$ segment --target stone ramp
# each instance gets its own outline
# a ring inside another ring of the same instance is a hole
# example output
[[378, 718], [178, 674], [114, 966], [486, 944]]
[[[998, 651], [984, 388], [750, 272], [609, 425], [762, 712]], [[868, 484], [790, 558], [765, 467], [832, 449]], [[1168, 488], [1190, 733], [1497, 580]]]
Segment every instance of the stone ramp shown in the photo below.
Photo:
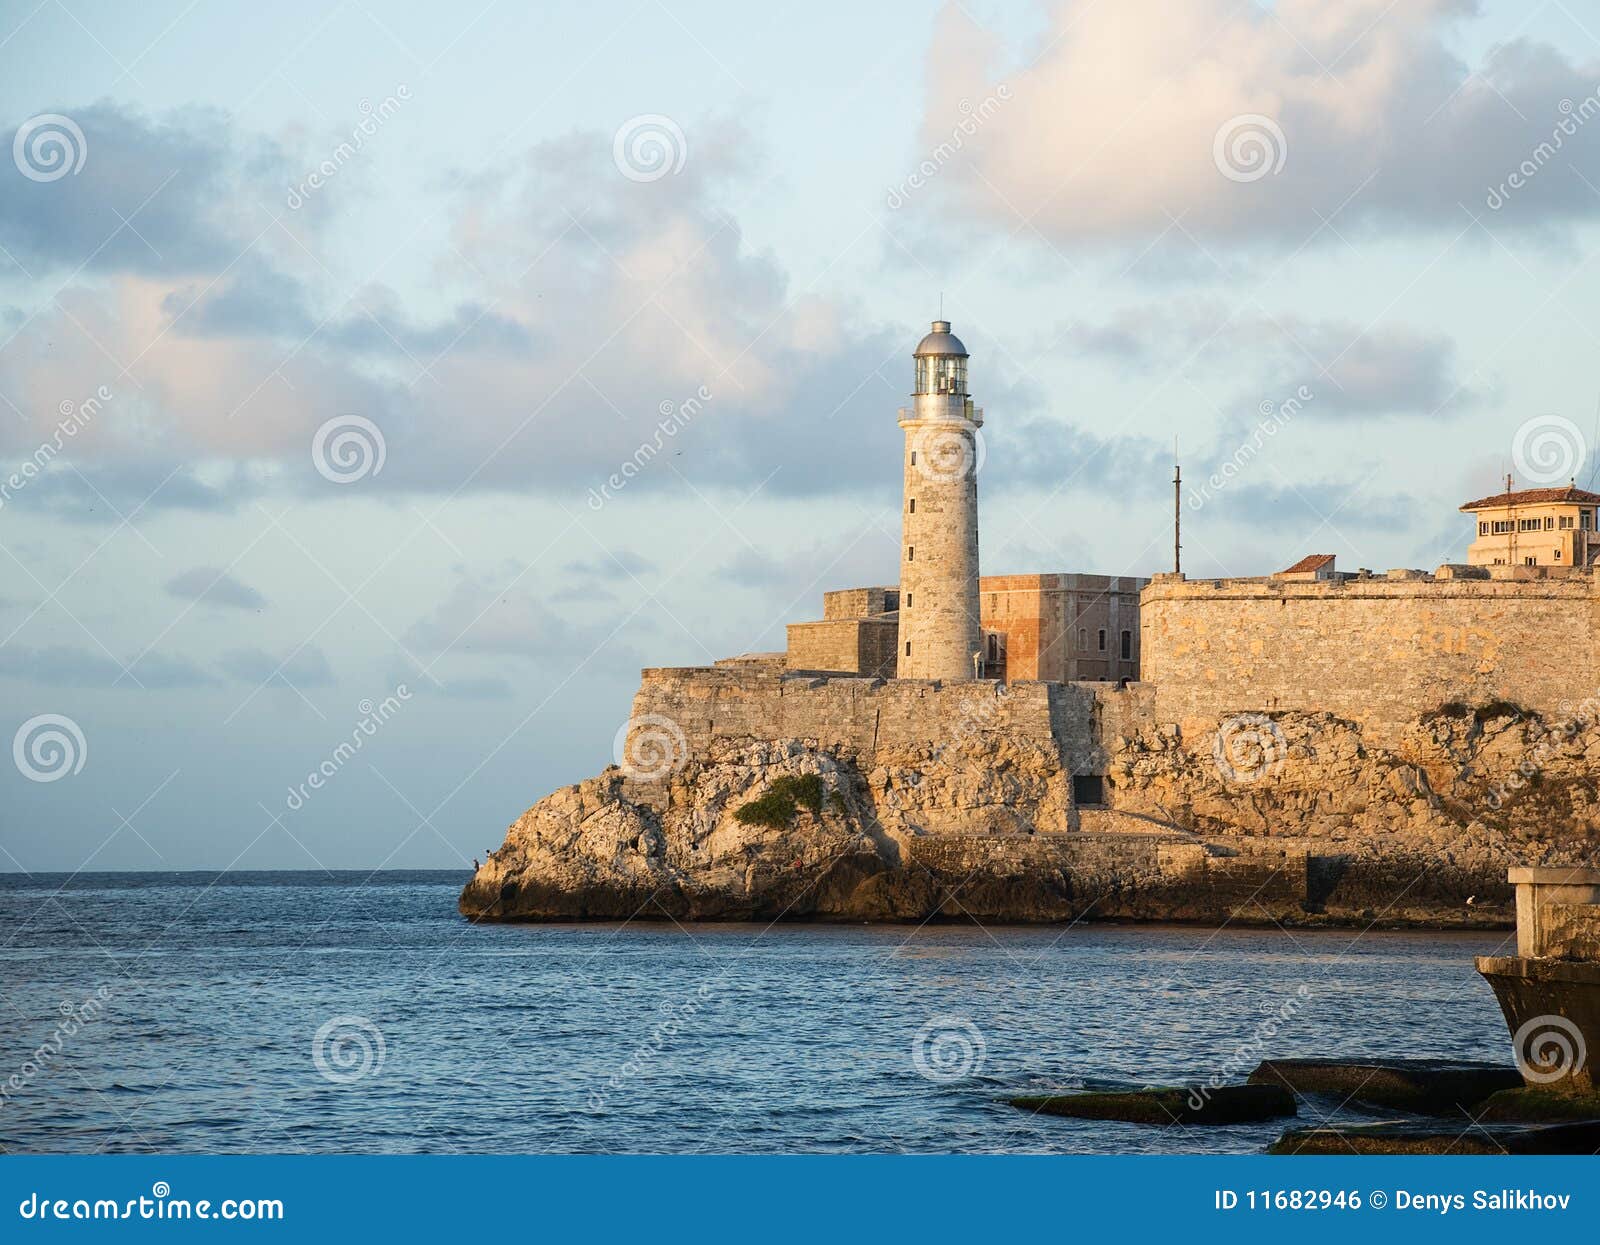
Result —
[[1178, 841], [1198, 841], [1198, 836], [1171, 821], [1149, 814], [1109, 808], [1077, 808], [1073, 814], [1076, 832], [1088, 834], [1162, 835]]

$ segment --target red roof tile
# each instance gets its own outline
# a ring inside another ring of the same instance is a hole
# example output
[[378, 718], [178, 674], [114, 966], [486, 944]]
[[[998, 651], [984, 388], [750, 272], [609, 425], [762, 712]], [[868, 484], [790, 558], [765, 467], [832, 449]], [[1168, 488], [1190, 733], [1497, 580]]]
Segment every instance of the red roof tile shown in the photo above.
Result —
[[1589, 505], [1600, 505], [1600, 494], [1569, 486], [1503, 492], [1463, 504], [1459, 509], [1465, 511], [1534, 504], [1562, 502]]
[[1306, 556], [1279, 574], [1309, 573], [1323, 569], [1331, 565], [1335, 560], [1336, 554], [1315, 554]]

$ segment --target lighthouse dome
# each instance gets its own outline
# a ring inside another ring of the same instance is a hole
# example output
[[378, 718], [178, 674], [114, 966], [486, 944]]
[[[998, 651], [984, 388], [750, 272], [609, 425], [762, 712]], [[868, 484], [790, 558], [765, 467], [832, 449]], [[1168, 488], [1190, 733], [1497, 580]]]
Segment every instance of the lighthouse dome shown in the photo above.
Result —
[[961, 340], [950, 331], [950, 322], [939, 320], [932, 322], [932, 330], [919, 342], [913, 357], [940, 356], [968, 357], [968, 352]]

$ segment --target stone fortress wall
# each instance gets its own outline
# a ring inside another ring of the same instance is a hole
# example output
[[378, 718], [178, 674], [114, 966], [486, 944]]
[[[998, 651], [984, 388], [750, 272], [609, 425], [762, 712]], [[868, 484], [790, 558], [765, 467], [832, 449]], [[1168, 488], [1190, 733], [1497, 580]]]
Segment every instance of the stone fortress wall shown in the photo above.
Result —
[[857, 657], [885, 665], [894, 641], [864, 646], [855, 624], [874, 619], [893, 628], [894, 589], [862, 589], [828, 602], [835, 617], [814, 625], [825, 635], [807, 660], [791, 626], [789, 653], [757, 664], [647, 669], [633, 714], [668, 717], [683, 731], [691, 755], [701, 755], [717, 739], [803, 739], [871, 761], [877, 750], [943, 746], [958, 737], [996, 733], [1056, 750], [1072, 775], [1103, 775], [1118, 743], [1147, 732], [1164, 733], [1200, 749], [1230, 719], [1242, 714], [1317, 714], [1345, 720], [1374, 747], [1392, 747], [1424, 717], [1452, 707], [1530, 709], [1554, 724], [1600, 693], [1600, 578], [1589, 574], [1532, 578], [1470, 578], [1406, 573], [1325, 581], [1189, 580], [1159, 575], [1142, 592], [1142, 681], [1134, 683], [972, 680], [947, 682], [838, 674]]
[[1445, 705], [1511, 704], [1556, 721], [1600, 689], [1600, 580], [1585, 572], [1565, 576], [1467, 578], [1444, 569], [1442, 576], [1403, 572], [1312, 582], [1265, 580], [1184, 580], [1158, 575], [1141, 596], [1142, 678], [1155, 689], [1156, 718], [1198, 730], [1240, 712], [1323, 712], [1355, 722], [1374, 743], [1392, 743], [1407, 726]]
[[1079, 749], [1090, 749], [1087, 713], [1073, 687], [1043, 683], [1000, 684], [993, 681], [942, 682], [794, 673], [767, 668], [646, 668], [632, 709], [635, 723], [652, 716], [669, 718], [683, 732], [690, 756], [706, 756], [716, 740], [801, 739], [827, 750], [842, 750], [870, 764], [879, 752], [942, 745], [963, 733], [995, 733], [1053, 749], [1060, 723], [1067, 722]]

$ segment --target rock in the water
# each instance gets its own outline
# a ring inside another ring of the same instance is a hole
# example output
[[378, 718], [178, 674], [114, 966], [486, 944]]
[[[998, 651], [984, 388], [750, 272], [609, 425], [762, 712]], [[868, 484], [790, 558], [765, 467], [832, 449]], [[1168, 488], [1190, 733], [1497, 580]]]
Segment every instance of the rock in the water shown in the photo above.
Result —
[[1279, 1085], [1300, 1094], [1318, 1093], [1332, 1095], [1344, 1101], [1428, 1115], [1454, 1115], [1477, 1106], [1496, 1092], [1522, 1086], [1522, 1077], [1515, 1068], [1480, 1062], [1418, 1059], [1385, 1061], [1322, 1059], [1275, 1059], [1263, 1061], [1248, 1078], [1252, 1085]]
[[1550, 1123], [1568, 1121], [1600, 1121], [1600, 1094], [1567, 1094], [1543, 1088], [1526, 1087], [1503, 1090], [1493, 1095], [1474, 1113], [1481, 1122]]
[[1432, 1122], [1399, 1121], [1357, 1126], [1331, 1126], [1288, 1130], [1268, 1149], [1271, 1154], [1334, 1155], [1370, 1155], [1393, 1154], [1431, 1155], [1508, 1154], [1529, 1155], [1594, 1154], [1600, 1147], [1600, 1121], [1533, 1126], [1468, 1124], [1443, 1126]]
[[1191, 1124], [1209, 1125], [1243, 1123], [1292, 1116], [1297, 1110], [1294, 1096], [1281, 1086], [1248, 1084], [1215, 1087], [1185, 1086], [1109, 1092], [1078, 1092], [1067, 1094], [1010, 1098], [1011, 1105], [1032, 1112], [1078, 1118], [1108, 1120], [1154, 1125]]

